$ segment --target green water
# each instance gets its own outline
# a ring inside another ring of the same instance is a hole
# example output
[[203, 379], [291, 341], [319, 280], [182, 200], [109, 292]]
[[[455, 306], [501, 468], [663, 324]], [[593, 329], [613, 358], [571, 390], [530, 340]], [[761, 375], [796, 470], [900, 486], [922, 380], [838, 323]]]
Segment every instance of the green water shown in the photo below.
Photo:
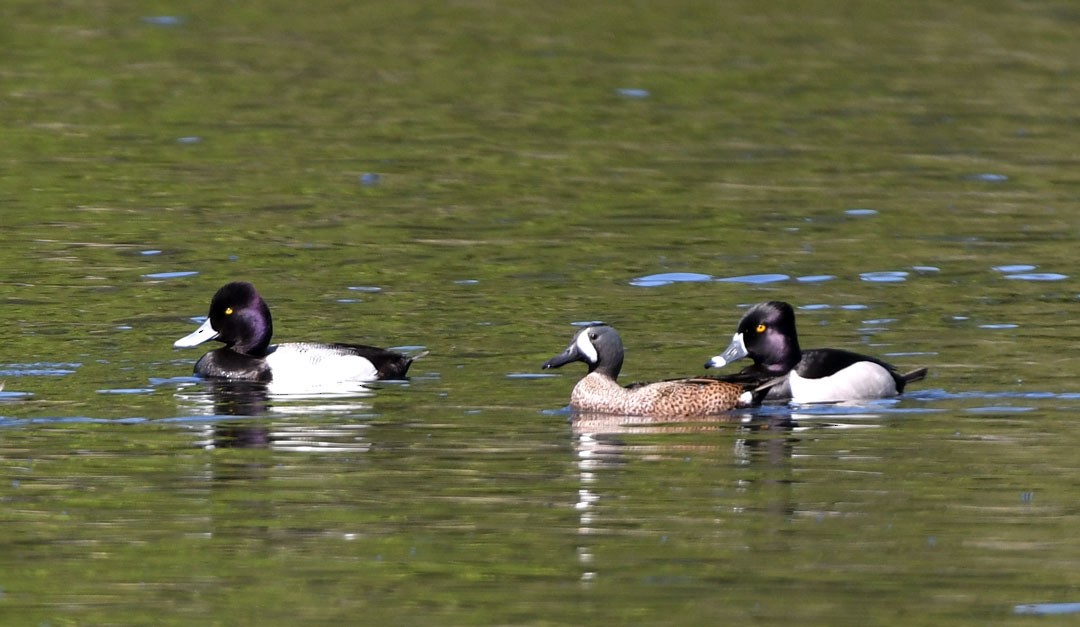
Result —
[[[0, 381], [0, 622], [7, 624], [1027, 624], [1017, 605], [1080, 603], [1077, 333], [1077, 123], [1080, 10], [1066, 2], [853, 3], [331, 3], [45, 3], [17, 0], [0, 7]], [[782, 298], [797, 305], [803, 345], [853, 348], [932, 373], [901, 400], [854, 408], [764, 409], [720, 422], [674, 425], [571, 422], [563, 409], [579, 367], [540, 377], [539, 364], [564, 348], [580, 320], [615, 324], [627, 344], [626, 381], [702, 373], [701, 364], [726, 345], [746, 304]], [[222, 282], [254, 281], [273, 308], [277, 340], [347, 341], [430, 349], [407, 384], [380, 384], [369, 397], [300, 399], [224, 397], [188, 376], [202, 350], [173, 351]], [[640, 278], [667, 272], [736, 280], [637, 286]]]

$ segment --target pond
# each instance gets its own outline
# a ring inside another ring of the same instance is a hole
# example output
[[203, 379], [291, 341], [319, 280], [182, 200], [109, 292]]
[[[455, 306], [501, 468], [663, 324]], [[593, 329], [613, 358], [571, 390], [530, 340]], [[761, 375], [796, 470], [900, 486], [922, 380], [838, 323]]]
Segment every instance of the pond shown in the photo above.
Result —
[[[348, 3], [174, 3], [154, 6], [93, 1], [58, 6], [17, 0], [0, 9], [4, 42], [0, 166], [4, 245], [0, 250], [0, 615], [13, 624], [876, 624], [1000, 624], [1080, 611], [1080, 478], [1076, 340], [1078, 219], [1075, 140], [1080, 9], [1055, 1], [841, 6], [831, 3]], [[725, 346], [748, 305], [782, 299], [796, 305], [803, 345], [849, 348], [930, 373], [900, 398], [851, 406], [765, 407], [697, 421], [658, 424], [627, 417], [575, 418], [565, 407], [582, 364], [541, 371], [583, 321], [605, 321], [619, 329], [627, 349], [623, 382], [704, 374], [703, 362]], [[173, 350], [172, 342], [195, 329], [220, 284], [253, 281], [273, 308], [276, 340], [348, 341], [431, 353], [414, 363], [410, 378], [343, 395], [280, 396], [199, 381], [190, 374], [203, 349]]]

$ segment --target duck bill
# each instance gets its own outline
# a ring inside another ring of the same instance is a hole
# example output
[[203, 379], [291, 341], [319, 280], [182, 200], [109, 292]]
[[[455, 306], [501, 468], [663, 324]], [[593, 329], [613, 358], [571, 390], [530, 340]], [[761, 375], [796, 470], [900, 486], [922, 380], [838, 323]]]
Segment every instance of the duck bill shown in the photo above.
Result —
[[193, 347], [208, 341], [216, 339], [219, 334], [213, 327], [209, 318], [193, 332], [181, 338], [174, 342], [174, 348], [184, 348]]
[[562, 353], [550, 359], [543, 364], [542, 369], [547, 369], [558, 368], [572, 362], [584, 359], [576, 345], [572, 344]]
[[732, 341], [728, 347], [719, 355], [713, 357], [705, 363], [705, 368], [719, 368], [743, 358], [748, 355], [743, 338], [742, 333], [736, 333], [733, 337]]

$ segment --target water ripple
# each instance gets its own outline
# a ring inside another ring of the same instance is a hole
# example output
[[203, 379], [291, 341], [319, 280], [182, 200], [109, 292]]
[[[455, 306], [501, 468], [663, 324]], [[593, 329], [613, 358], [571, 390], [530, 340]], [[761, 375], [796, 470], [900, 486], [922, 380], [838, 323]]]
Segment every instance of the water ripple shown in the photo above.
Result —
[[189, 385], [201, 383], [204, 380], [199, 377], [193, 376], [179, 376], [166, 378], [156, 377], [149, 377], [148, 382], [152, 385], [156, 386], [163, 385]]
[[1015, 280], [1040, 281], [1058, 281], [1067, 279], [1068, 275], [1050, 272], [1033, 272], [1038, 266], [1027, 264], [1012, 264], [991, 267], [992, 269], [1005, 275], [1004, 278]]
[[29, 398], [33, 395], [28, 392], [8, 391], [4, 391], [0, 390], [0, 401], [18, 400], [21, 399]]
[[24, 376], [63, 376], [74, 374], [77, 368], [81, 366], [81, 363], [34, 362], [23, 364], [13, 363], [4, 365], [4, 369], [0, 370], [0, 376], [9, 376], [13, 377]]
[[1068, 279], [1067, 275], [1056, 273], [1020, 273], [1018, 274], [1008, 274], [1003, 278], [1016, 280], [1037, 281], [1058, 281]]
[[1040, 603], [1016, 605], [1014, 608], [1014, 613], [1020, 615], [1052, 615], [1080, 613], [1080, 602], [1067, 602], [1065, 603]]
[[704, 282], [712, 280], [711, 276], [706, 274], [683, 272], [673, 272], [648, 275], [635, 278], [630, 281], [630, 285], [641, 287], [654, 287], [668, 285], [678, 282]]
[[163, 280], [187, 277], [197, 275], [198, 271], [175, 271], [173, 272], [164, 272], [147, 274], [141, 275], [145, 278]]
[[[630, 285], [638, 287], [656, 287], [669, 285], [682, 282], [707, 282], [712, 281], [730, 283], [765, 284], [786, 281], [792, 278], [788, 275], [775, 273], [736, 276], [730, 277], [714, 277], [707, 274], [688, 272], [669, 272], [635, 277], [629, 281]], [[831, 280], [836, 277], [829, 275], [816, 275], [798, 279], [803, 282], [814, 282]]]
[[971, 180], [975, 180], [985, 182], [992, 182], [996, 183], [1000, 182], [1004, 182], [1008, 180], [1008, 176], [996, 173], [978, 173], [966, 177]]
[[861, 273], [860, 277], [863, 281], [883, 283], [896, 282], [901, 282], [905, 281], [909, 273], [904, 271], [881, 271], [879, 272], [869, 272]]
[[154, 16], [145, 16], [142, 18], [142, 22], [150, 25], [166, 27], [170, 27], [182, 25], [184, 23], [184, 19], [178, 16], [170, 15], [158, 15]]
[[997, 413], [1001, 414], [1006, 413], [1022, 413], [1032, 411], [1038, 408], [1035, 407], [1027, 406], [984, 406], [982, 407], [976, 407], [966, 408], [965, 411], [969, 413]]
[[1020, 399], [1037, 400], [1058, 398], [1059, 399], [1068, 399], [1074, 397], [1074, 393], [1057, 393], [1046, 391], [1002, 392], [980, 391], [948, 392], [941, 389], [921, 389], [903, 395], [908, 398], [916, 398], [922, 400], [953, 400], [976, 399]]
[[780, 274], [757, 274], [755, 275], [749, 275], [732, 277], [716, 278], [715, 281], [720, 282], [742, 283], [753, 284], [763, 284], [786, 281], [790, 279], [790, 275]]

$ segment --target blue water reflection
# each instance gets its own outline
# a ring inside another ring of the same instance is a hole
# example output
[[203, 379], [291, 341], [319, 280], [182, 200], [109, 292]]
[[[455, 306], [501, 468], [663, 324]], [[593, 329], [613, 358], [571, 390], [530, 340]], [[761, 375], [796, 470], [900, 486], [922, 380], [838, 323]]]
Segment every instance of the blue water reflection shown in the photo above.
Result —
[[1014, 606], [1014, 613], [1021, 615], [1056, 615], [1080, 613], [1080, 602], [1066, 602], [1062, 603], [1045, 603], [1025, 604]]
[[629, 284], [639, 287], [653, 287], [669, 285], [679, 282], [703, 282], [712, 280], [711, 276], [706, 274], [683, 272], [672, 272], [649, 275], [632, 279]]
[[1067, 279], [1069, 275], [1051, 272], [1033, 272], [1038, 266], [1025, 264], [1016, 264], [1012, 265], [1006, 265], [996, 266], [991, 269], [1004, 274], [1004, 279], [1031, 281], [1039, 282], [1044, 281], [1059, 281]]
[[[687, 272], [671, 272], [648, 275], [634, 278], [630, 280], [629, 284], [638, 287], [656, 287], [669, 285], [682, 282], [705, 282], [712, 281], [726, 283], [740, 283], [754, 285], [761, 285], [786, 281], [791, 279], [790, 275], [775, 273], [758, 274], [727, 277], [715, 277], [706, 274]], [[798, 279], [803, 282], [822, 282], [834, 279], [833, 275], [811, 275]]]
[[159, 15], [155, 16], [146, 16], [142, 18], [143, 22], [150, 25], [166, 27], [172, 27], [181, 25], [184, 23], [184, 19], [178, 16], [170, 15]]
[[869, 282], [884, 283], [902, 282], [906, 280], [909, 273], [904, 271], [880, 271], [876, 272], [864, 272], [859, 275], [861, 280]]
[[0, 368], [0, 376], [9, 377], [36, 376], [59, 377], [74, 374], [82, 364], [75, 363], [33, 362], [24, 364], [20, 363], [3, 364]]
[[188, 277], [200, 274], [196, 271], [175, 271], [171, 272], [164, 272], [147, 274], [141, 275], [145, 278], [160, 280], [164, 280]]
[[757, 285], [780, 282], [789, 280], [791, 276], [784, 274], [756, 274], [749, 275], [721, 278], [714, 279], [718, 282], [740, 283], [753, 284]]
[[1008, 180], [1008, 176], [996, 173], [977, 173], [979, 174], [974, 174], [967, 177], [971, 180], [996, 183], [1004, 182]]
[[33, 395], [29, 392], [13, 391], [7, 391], [0, 389], [0, 401], [9, 401], [20, 400], [29, 398]]
[[1067, 275], [1056, 273], [1019, 273], [1017, 274], [1008, 274], [1003, 278], [1015, 280], [1038, 281], [1058, 281], [1068, 279]]

